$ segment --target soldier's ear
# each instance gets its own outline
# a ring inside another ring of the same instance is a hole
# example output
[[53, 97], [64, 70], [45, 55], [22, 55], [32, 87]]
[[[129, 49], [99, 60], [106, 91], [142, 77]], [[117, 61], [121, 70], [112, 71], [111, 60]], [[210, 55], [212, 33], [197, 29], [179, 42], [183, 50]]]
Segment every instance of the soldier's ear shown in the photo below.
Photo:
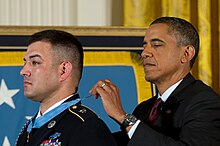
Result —
[[72, 65], [69, 61], [65, 61], [61, 63], [59, 67], [60, 79], [62, 81], [67, 79], [71, 73], [72, 69]]

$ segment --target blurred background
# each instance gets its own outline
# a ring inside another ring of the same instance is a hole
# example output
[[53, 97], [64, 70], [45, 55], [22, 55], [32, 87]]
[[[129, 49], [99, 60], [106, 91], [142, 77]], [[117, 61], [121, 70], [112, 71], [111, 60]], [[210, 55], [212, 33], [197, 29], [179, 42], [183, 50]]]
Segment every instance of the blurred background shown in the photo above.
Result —
[[[28, 117], [34, 115], [38, 109], [38, 104], [32, 102], [23, 97], [22, 92], [22, 79], [19, 75], [19, 71], [22, 66], [22, 57], [26, 48], [25, 43], [19, 46], [16, 45], [12, 46], [13, 42], [20, 41], [20, 35], [24, 41], [27, 36], [38, 30], [48, 28], [58, 28], [72, 32], [74, 28], [78, 32], [82, 32], [86, 35], [90, 36], [100, 32], [101, 36], [111, 36], [107, 42], [102, 43], [110, 45], [100, 47], [88, 45], [85, 43], [102, 38], [95, 37], [94, 39], [88, 38], [84, 41], [84, 37], [78, 37], [82, 40], [86, 50], [84, 76], [81, 83], [80, 92], [82, 96], [87, 96], [89, 88], [99, 79], [108, 77], [115, 81], [120, 88], [123, 96], [132, 96], [131, 100], [122, 99], [124, 104], [126, 105], [127, 111], [132, 112], [133, 108], [140, 102], [150, 97], [153, 93], [152, 86], [148, 84], [142, 89], [147, 91], [139, 91], [145, 79], [137, 79], [137, 73], [142, 72], [141, 66], [134, 62], [134, 60], [138, 62], [137, 55], [142, 51], [142, 40], [145, 30], [152, 21], [157, 18], [163, 16], [176, 16], [190, 21], [198, 30], [200, 37], [200, 52], [192, 70], [193, 75], [210, 86], [220, 95], [220, 12], [220, 2], [217, 0], [0, 0], [0, 77], [1, 81], [0, 86], [0, 145], [7, 146], [14, 145], [17, 136], [22, 126]], [[120, 128], [105, 115], [100, 102], [92, 101], [95, 99], [89, 99], [83, 102], [95, 110], [105, 121], [112, 131], [116, 131]], [[8, 100], [3, 96], [5, 91], [9, 91], [14, 94]], [[123, 52], [130, 48], [138, 54]], [[123, 39], [115, 37], [120, 35], [133, 37]], [[13, 37], [12, 41], [5, 45], [5, 41], [8, 41], [8, 36]], [[112, 42], [112, 36], [117, 39]], [[125, 46], [117, 44], [126, 44], [131, 43]], [[105, 62], [106, 58], [111, 61]], [[87, 50], [93, 50], [91, 53]], [[126, 85], [130, 85], [128, 89]], [[95, 60], [90, 59], [95, 57]]]

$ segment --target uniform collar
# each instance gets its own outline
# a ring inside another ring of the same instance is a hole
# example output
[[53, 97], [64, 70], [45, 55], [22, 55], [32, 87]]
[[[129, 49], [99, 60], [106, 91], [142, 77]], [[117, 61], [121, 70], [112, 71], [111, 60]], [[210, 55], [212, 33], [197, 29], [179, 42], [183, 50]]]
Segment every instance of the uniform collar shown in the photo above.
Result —
[[[53, 105], [44, 112], [43, 115], [57, 107], [63, 103], [63, 102], [68, 101], [69, 101], [70, 98], [76, 96], [74, 95], [79, 95], [77, 94], [73, 94], [61, 100]], [[40, 108], [36, 117], [36, 119], [41, 116], [42, 116], [41, 111], [40, 113]], [[75, 97], [78, 98], [78, 97], [79, 96]]]

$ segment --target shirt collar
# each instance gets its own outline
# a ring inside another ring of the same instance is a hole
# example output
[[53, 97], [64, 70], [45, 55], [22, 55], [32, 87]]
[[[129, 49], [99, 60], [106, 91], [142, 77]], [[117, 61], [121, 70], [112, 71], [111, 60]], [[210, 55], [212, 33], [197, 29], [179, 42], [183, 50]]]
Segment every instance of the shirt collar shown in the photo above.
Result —
[[177, 87], [181, 82], [183, 79], [174, 84], [165, 91], [162, 95], [158, 94], [158, 98], [160, 98], [164, 101], [162, 102], [166, 102], [166, 101], [171, 94]]
[[62, 103], [74, 95], [71, 95], [61, 100], [53, 105], [49, 108], [41, 115], [40, 108], [36, 117], [36, 119], [41, 116], [45, 114], [55, 108], [62, 104]]

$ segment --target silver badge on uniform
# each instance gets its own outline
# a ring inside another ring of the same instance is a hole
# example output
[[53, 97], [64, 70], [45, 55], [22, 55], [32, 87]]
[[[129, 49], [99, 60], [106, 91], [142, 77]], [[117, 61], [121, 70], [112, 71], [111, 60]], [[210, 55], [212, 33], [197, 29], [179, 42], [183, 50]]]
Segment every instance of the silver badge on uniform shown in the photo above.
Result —
[[52, 128], [56, 123], [56, 121], [52, 120], [54, 121], [52, 121], [49, 123], [48, 124], [48, 128]]

